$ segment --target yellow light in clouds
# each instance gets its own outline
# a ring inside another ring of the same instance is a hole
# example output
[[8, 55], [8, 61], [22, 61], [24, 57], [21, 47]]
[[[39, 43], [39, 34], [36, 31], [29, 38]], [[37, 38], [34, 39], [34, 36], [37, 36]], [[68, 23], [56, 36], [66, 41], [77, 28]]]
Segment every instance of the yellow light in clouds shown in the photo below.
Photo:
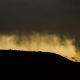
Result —
[[0, 49], [7, 49], [5, 50], [9, 49], [18, 50], [33, 51], [37, 51], [50, 52], [59, 54], [63, 56], [67, 56], [70, 60], [72, 58], [70, 57], [75, 57], [76, 61], [78, 59], [79, 62], [80, 60], [79, 61], [80, 57], [78, 54], [78, 56], [76, 55], [80, 52], [77, 52], [74, 44], [74, 40], [69, 39], [65, 38], [63, 41], [59, 36], [54, 35], [44, 34], [43, 35], [39, 34], [33, 34], [29, 36], [25, 35], [20, 38], [20, 36], [14, 35], [1, 35], [0, 38]]

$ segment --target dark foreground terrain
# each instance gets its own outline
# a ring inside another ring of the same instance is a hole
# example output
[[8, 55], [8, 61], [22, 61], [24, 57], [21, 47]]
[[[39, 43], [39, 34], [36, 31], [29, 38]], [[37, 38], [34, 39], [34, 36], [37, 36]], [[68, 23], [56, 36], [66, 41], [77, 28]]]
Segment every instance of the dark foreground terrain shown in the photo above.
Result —
[[73, 62], [59, 55], [53, 53], [52, 55], [52, 53], [44, 52], [38, 52], [24, 51], [9, 50], [0, 50], [0, 71], [18, 71], [16, 72], [24, 71], [22, 72], [29, 71], [34, 71], [32, 72], [39, 71], [57, 71], [55, 70], [59, 71], [66, 70], [66, 72], [68, 68], [73, 71], [75, 69], [72, 69], [72, 67], [77, 66], [79, 66], [80, 64], [79, 62]]

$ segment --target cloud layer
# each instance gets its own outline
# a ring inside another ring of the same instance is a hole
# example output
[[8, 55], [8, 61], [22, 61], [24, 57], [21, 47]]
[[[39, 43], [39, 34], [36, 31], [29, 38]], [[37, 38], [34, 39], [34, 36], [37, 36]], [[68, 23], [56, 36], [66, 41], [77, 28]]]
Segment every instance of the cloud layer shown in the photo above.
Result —
[[[69, 39], [65, 37], [63, 38], [65, 39], [62, 39], [58, 36], [56, 35], [42, 34], [35, 33], [29, 36], [28, 34], [28, 36], [26, 35], [20, 36], [22, 37], [15, 35], [1, 35], [0, 38], [0, 49], [6, 49], [19, 50], [32, 51], [36, 51], [51, 52], [56, 53], [66, 57], [66, 56], [70, 59], [72, 58], [70, 57], [75, 57], [75, 59], [77, 59], [79, 58], [79, 53], [76, 48], [74, 44], [75, 39], [74, 41], [74, 39]], [[77, 55], [77, 58], [76, 57]]]

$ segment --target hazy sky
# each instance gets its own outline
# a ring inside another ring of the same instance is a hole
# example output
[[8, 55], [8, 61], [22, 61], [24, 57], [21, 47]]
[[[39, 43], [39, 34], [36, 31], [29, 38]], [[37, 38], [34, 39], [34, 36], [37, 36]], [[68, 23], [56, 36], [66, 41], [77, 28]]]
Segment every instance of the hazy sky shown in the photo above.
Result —
[[50, 33], [54, 33], [62, 35], [68, 35], [72, 37], [75, 37], [76, 38], [78, 43], [80, 43], [79, 41], [80, 37], [79, 39], [80, 33], [80, 0], [0, 0], [0, 33], [6, 33], [10, 34], [19, 33], [17, 34], [31, 32], [33, 31]]

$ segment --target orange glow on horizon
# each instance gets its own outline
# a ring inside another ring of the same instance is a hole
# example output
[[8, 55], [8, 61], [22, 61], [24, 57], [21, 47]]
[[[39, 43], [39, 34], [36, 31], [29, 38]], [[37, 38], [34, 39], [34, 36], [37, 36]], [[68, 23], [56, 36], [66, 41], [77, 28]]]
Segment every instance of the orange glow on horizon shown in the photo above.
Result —
[[56, 53], [63, 56], [67, 56], [70, 60], [72, 58], [70, 57], [75, 57], [76, 60], [80, 61], [80, 56], [78, 51], [77, 51], [75, 46], [74, 43], [75, 40], [67, 39], [66, 37], [63, 41], [59, 36], [54, 35], [44, 34], [43, 35], [37, 34], [33, 34], [29, 36], [26, 36], [28, 35], [23, 36], [20, 38], [19, 36], [15, 35], [1, 35], [0, 38], [0, 49], [4, 49], [9, 50], [7, 49], [17, 50], [32, 51], [38, 51], [49, 52]]

